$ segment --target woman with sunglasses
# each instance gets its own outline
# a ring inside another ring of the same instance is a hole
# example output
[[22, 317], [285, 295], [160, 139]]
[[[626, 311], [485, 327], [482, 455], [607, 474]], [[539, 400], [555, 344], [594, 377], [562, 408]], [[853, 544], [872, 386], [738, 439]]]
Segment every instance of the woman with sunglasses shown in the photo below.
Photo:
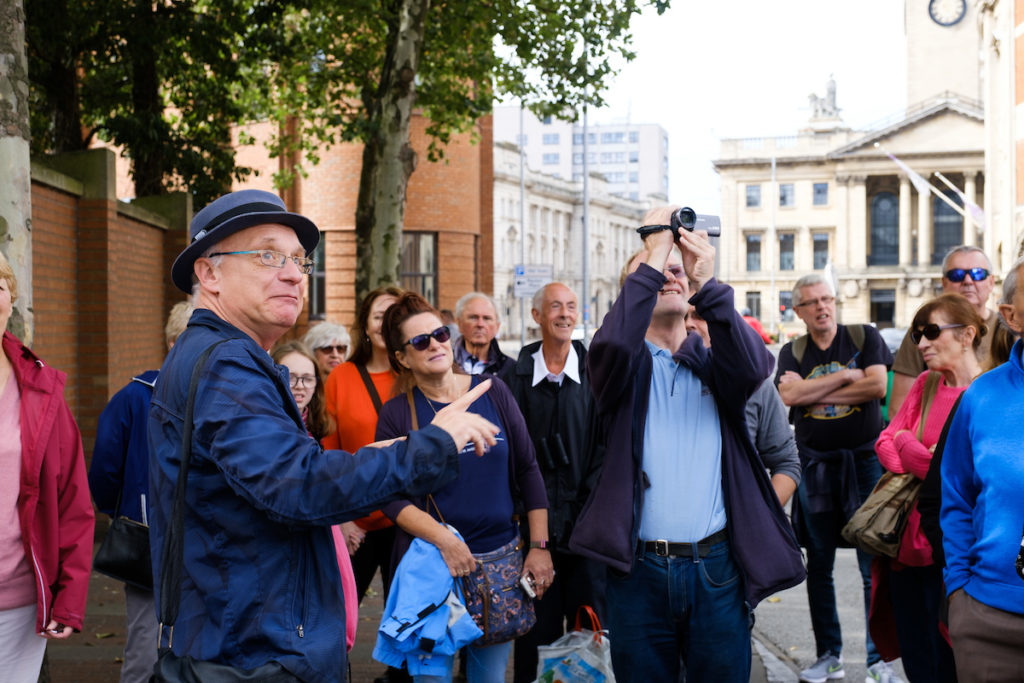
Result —
[[[923, 305], [915, 315], [910, 331], [928, 369], [916, 379], [901, 408], [876, 442], [876, 452], [882, 465], [893, 473], [910, 473], [921, 479], [925, 478], [943, 426], [958, 397], [981, 371], [976, 351], [985, 330], [984, 322], [969, 301], [959, 294], [944, 294]], [[953, 651], [939, 629], [940, 605], [944, 595], [941, 568], [934, 564], [930, 545], [921, 529], [916, 503], [909, 516], [896, 559], [888, 560], [889, 598], [904, 669], [910, 681], [955, 681]], [[872, 596], [873, 617], [883, 595]], [[928, 406], [922, 428], [922, 404]]]
[[[438, 547], [452, 577], [467, 576], [478, 568], [474, 555], [514, 547], [520, 538], [513, 517], [516, 510], [525, 510], [531, 530], [542, 530], [540, 537], [528, 539], [531, 546], [525, 560], [524, 573], [533, 576], [538, 599], [550, 584], [554, 574], [547, 544], [547, 498], [531, 441], [522, 416], [507, 386], [495, 377], [492, 388], [468, 409], [500, 427], [496, 445], [482, 457], [476, 457], [471, 449], [459, 454], [459, 478], [432, 495], [443, 520], [463, 534], [464, 543], [427, 511], [426, 501], [399, 500], [385, 507], [385, 512], [406, 535], [422, 538]], [[392, 366], [398, 375], [396, 396], [383, 406], [375, 438], [384, 439], [407, 435], [413, 424], [410, 402], [415, 406], [417, 424], [427, 425], [438, 411], [490, 376], [472, 376], [455, 372], [448, 328], [442, 323], [439, 313], [417, 293], [406, 293], [385, 314], [383, 328]], [[467, 648], [467, 676], [470, 683], [503, 683], [512, 641], [484, 647]], [[414, 676], [416, 681], [451, 680], [450, 664], [446, 677]], [[412, 538], [398, 540], [396, 551], [404, 550]]]

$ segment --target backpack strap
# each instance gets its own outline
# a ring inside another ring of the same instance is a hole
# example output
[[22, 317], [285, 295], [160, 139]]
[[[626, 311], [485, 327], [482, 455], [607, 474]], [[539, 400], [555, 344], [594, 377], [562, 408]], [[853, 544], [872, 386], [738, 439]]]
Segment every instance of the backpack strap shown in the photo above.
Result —
[[799, 337], [795, 340], [792, 343], [791, 351], [795, 360], [798, 365], [802, 362], [802, 359], [806, 350], [809, 338], [809, 335], [806, 334]]
[[378, 415], [382, 407], [382, 401], [371, 378], [365, 365], [361, 363], [355, 363], [357, 369]]
[[917, 433], [917, 440], [921, 442], [926, 422], [933, 400], [937, 393], [941, 373], [934, 371], [930, 371], [928, 375], [922, 395], [921, 412]]
[[863, 349], [866, 334], [863, 323], [856, 325], [850, 325], [846, 327], [854, 344], [859, 351]]
[[[866, 337], [865, 326], [861, 324], [846, 326], [852, 340], [858, 351], [862, 350]], [[801, 363], [809, 341], [809, 335], [805, 334], [793, 341], [791, 349], [794, 358], [799, 365]]]

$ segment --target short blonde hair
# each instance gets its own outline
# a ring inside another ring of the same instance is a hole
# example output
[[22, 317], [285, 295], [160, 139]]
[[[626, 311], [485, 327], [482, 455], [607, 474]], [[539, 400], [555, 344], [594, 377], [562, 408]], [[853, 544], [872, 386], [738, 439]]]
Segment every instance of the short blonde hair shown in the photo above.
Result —
[[185, 329], [194, 309], [193, 304], [189, 301], [181, 301], [174, 305], [169, 313], [165, 328], [165, 341], [168, 348], [172, 346], [176, 340]]
[[0, 279], [6, 280], [11, 294], [12, 303], [17, 300], [18, 291], [17, 290], [17, 281], [13, 270], [3, 252], [0, 252]]

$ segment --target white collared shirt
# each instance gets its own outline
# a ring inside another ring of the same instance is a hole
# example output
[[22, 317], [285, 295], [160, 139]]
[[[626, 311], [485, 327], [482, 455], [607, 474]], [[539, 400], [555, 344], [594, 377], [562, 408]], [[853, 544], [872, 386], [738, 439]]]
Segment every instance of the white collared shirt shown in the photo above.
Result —
[[535, 386], [545, 379], [552, 381], [561, 386], [563, 378], [567, 377], [579, 384], [581, 383], [579, 372], [579, 363], [578, 356], [573, 345], [570, 344], [568, 355], [562, 372], [555, 374], [548, 371], [543, 355], [543, 344], [532, 356], [534, 362], [534, 366], [532, 382], [531, 386]]

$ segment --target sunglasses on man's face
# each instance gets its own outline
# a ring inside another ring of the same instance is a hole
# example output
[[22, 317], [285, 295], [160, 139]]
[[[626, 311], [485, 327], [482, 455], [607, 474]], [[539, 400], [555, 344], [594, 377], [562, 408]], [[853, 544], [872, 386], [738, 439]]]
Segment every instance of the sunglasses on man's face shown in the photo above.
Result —
[[932, 341], [936, 340], [943, 330], [954, 328], [964, 327], [964, 324], [949, 324], [943, 325], [929, 324], [919, 328], [915, 329], [911, 331], [910, 336], [912, 341], [915, 345], [920, 343], [922, 337]]
[[972, 281], [975, 282], [983, 281], [989, 277], [989, 271], [984, 268], [977, 267], [968, 269], [956, 268], [946, 271], [944, 275], [946, 279], [954, 283], [959, 283], [963, 281], [967, 275], [970, 275]]
[[406, 341], [405, 344], [411, 346], [418, 351], [424, 351], [431, 345], [431, 338], [436, 339], [440, 344], [448, 341], [450, 337], [450, 331], [446, 326], [442, 326], [429, 333], [417, 335]]

